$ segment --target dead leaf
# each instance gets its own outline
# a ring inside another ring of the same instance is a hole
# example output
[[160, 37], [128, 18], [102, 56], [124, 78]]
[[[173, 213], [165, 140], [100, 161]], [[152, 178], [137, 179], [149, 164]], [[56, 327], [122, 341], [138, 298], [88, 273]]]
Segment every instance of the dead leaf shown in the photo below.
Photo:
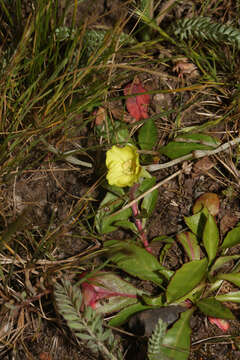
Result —
[[[133, 97], [130, 97], [126, 99], [126, 106], [128, 111], [131, 115], [137, 121], [148, 118], [149, 117], [148, 112], [148, 106], [150, 102], [150, 97], [147, 93], [142, 95], [137, 95]], [[146, 92], [146, 90], [141, 84], [138, 78], [135, 78], [134, 82], [128, 84], [124, 89], [124, 96], [138, 93], [142, 93]]]
[[238, 218], [230, 214], [225, 214], [221, 220], [220, 223], [220, 230], [222, 235], [224, 235], [237, 224], [238, 220]]
[[48, 353], [46, 352], [42, 352], [41, 354], [40, 352], [39, 359], [40, 360], [52, 360], [52, 356]]
[[194, 166], [194, 172], [196, 175], [201, 173], [205, 173], [205, 172], [210, 170], [211, 168], [215, 166], [215, 164], [210, 158], [206, 156], [196, 162]]
[[193, 214], [195, 214], [200, 211], [203, 207], [206, 207], [211, 215], [214, 216], [218, 215], [220, 206], [220, 201], [218, 195], [214, 193], [206, 193], [202, 195], [196, 200], [196, 201], [193, 207]]
[[177, 72], [180, 75], [177, 75], [181, 78], [183, 78], [183, 74], [184, 75], [190, 78], [194, 78], [198, 76], [199, 74], [199, 73], [196, 66], [193, 63], [189, 62], [187, 58], [183, 57], [181, 58], [180, 58], [175, 62], [175, 66], [173, 67], [173, 71]]
[[98, 126], [102, 125], [105, 120], [106, 120], [107, 114], [105, 108], [101, 107], [99, 107], [96, 113], [95, 124], [97, 126]]

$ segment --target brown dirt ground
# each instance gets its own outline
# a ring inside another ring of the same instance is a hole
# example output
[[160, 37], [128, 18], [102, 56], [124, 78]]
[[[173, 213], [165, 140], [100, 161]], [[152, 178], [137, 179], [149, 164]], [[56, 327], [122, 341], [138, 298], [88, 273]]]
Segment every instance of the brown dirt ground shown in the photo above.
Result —
[[[26, 208], [28, 212], [27, 220], [35, 230], [36, 236], [40, 238], [43, 231], [52, 230], [55, 234], [53, 238], [57, 243], [58, 259], [77, 255], [86, 249], [93, 239], [89, 239], [86, 230], [72, 225], [73, 219], [68, 216], [71, 212], [72, 206], [79, 202], [79, 211], [82, 206], [82, 197], [90, 197], [96, 200], [98, 195], [97, 191], [91, 189], [93, 175], [92, 171], [85, 171], [67, 164], [55, 163], [46, 159], [41, 168], [34, 171], [24, 172], [13, 180], [12, 187], [3, 190], [6, 198], [2, 199], [13, 215], [17, 216]], [[228, 198], [222, 191], [232, 184], [231, 174], [227, 174], [229, 180], [226, 185], [226, 177], [222, 177], [219, 168], [226, 174], [225, 170], [215, 157], [208, 168], [207, 160], [201, 165], [195, 165], [190, 173], [179, 176], [159, 189], [158, 202], [154, 213], [149, 221], [149, 229], [148, 236], [150, 240], [159, 235], [166, 235], [173, 236], [185, 228], [183, 217], [191, 214], [191, 210], [194, 200], [204, 192], [214, 192], [220, 195], [221, 207], [218, 220], [221, 226], [222, 235], [232, 227], [240, 220], [239, 199], [237, 189]], [[52, 360], [63, 360], [74, 359], [78, 360], [97, 359], [84, 348], [82, 344], [78, 347], [66, 328], [62, 329], [58, 326], [54, 327], [46, 318], [38, 329], [38, 336], [33, 338], [34, 329], [29, 329], [29, 334], [25, 334], [29, 352], [37, 359], [44, 359], [43, 353], [50, 354]], [[190, 360], [228, 360], [240, 358], [240, 352], [229, 337], [221, 338], [222, 332], [214, 326], [208, 323], [202, 315], [196, 314], [192, 321], [192, 348]], [[98, 0], [91, 8], [84, 2], [80, 4], [78, 16], [84, 16], [108, 25], [115, 23], [119, 7], [123, 2], [119, 0], [110, 1]], [[126, 359], [143, 359], [145, 346], [143, 339], [137, 337], [133, 339], [124, 338], [124, 343], [128, 351]], [[151, 115], [156, 114], [160, 106], [171, 107], [178, 102], [187, 102], [191, 96], [186, 95], [182, 98], [176, 95], [168, 95], [160, 99], [154, 96], [151, 101]], [[181, 264], [180, 259], [184, 260], [184, 254], [178, 246], [174, 244], [166, 259], [166, 266], [176, 270]], [[182, 120], [184, 126], [203, 123], [204, 118], [195, 114], [197, 109], [193, 107], [184, 113]], [[150, 89], [161, 88], [161, 79], [142, 74], [141, 81]], [[162, 118], [157, 121], [160, 141], [163, 145], [166, 137], [165, 130], [174, 126]], [[159, 171], [155, 174], [158, 182], [176, 171], [180, 168], [176, 166], [172, 168]], [[238, 336], [240, 332], [240, 322], [231, 320], [231, 328], [226, 334]], [[18, 348], [18, 358], [26, 359], [26, 347]], [[127, 236], [122, 230], [115, 234], [120, 238]], [[12, 359], [10, 353], [1, 356], [3, 360]], [[178, 78], [169, 80], [169, 84], [175, 86]], [[225, 125], [221, 124], [212, 131], [223, 130]], [[240, 311], [239, 306], [235, 306], [234, 310], [238, 318]], [[51, 312], [46, 305], [45, 313], [50, 318]], [[230, 162], [228, 155], [224, 155], [224, 161]], [[60, 5], [64, 7], [64, 0]], [[164, 157], [160, 161], [167, 161]], [[57, 248], [55, 243], [52, 249]], [[49, 221], [53, 213], [54, 217]], [[10, 221], [6, 218], [6, 224]]]

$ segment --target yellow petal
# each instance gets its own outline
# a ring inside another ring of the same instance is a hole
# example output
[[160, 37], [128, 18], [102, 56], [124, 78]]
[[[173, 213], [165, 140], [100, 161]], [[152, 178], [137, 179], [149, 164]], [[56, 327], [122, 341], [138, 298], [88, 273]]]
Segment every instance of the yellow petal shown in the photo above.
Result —
[[111, 149], [107, 151], [106, 160], [106, 165], [108, 169], [108, 173], [106, 177], [110, 185], [115, 185], [120, 187], [131, 186], [138, 181], [140, 175], [141, 169], [139, 162], [139, 155], [135, 147], [130, 145], [126, 145], [125, 147], [121, 148], [114, 145]]

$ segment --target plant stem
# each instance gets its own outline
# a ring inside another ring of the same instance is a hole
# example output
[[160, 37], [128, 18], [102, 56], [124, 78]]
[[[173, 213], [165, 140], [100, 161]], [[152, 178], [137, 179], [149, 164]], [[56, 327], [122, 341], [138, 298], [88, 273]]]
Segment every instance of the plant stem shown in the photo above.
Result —
[[[152, 253], [152, 249], [149, 246], [149, 245], [145, 230], [144, 231], [143, 225], [141, 219], [137, 218], [137, 217], [139, 214], [138, 203], [136, 202], [134, 202], [131, 206], [135, 223], [136, 226], [139, 232], [140, 237], [146, 250], [150, 253]], [[130, 189], [130, 199], [131, 201], [134, 200], [136, 191], [139, 186], [138, 182], [137, 184], [134, 184]]]

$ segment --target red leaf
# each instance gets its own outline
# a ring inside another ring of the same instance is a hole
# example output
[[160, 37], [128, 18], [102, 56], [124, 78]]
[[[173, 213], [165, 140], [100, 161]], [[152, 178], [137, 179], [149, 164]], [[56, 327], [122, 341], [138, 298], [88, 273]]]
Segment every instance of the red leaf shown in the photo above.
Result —
[[[149, 117], [148, 112], [148, 106], [150, 101], [150, 97], [147, 93], [142, 95], [137, 95], [134, 97], [130, 97], [126, 99], [126, 106], [128, 111], [134, 119], [135, 118], [137, 122], [141, 119], [145, 119]], [[136, 78], [134, 82], [127, 85], [124, 89], [124, 96], [129, 95], [137, 93], [143, 93], [147, 90], [143, 88], [139, 80]]]

